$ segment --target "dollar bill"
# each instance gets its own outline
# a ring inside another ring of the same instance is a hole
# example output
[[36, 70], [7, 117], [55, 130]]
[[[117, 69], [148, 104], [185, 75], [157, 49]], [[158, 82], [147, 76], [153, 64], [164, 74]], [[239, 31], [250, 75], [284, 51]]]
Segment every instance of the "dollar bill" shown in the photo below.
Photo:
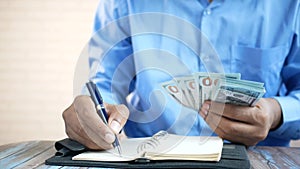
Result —
[[175, 78], [175, 80], [177, 83], [177, 85], [181, 91], [183, 99], [183, 104], [188, 105], [187, 107], [193, 108], [193, 110], [195, 105], [194, 98], [194, 97], [192, 93], [194, 92], [192, 88], [188, 85], [188, 82], [191, 80], [193, 80], [193, 77], [191, 76], [187, 76], [183, 77]]
[[226, 82], [238, 84], [249, 86], [254, 87], [262, 88], [264, 87], [264, 83], [252, 81], [246, 80], [236, 79], [228, 78], [227, 77]]
[[196, 93], [195, 86], [194, 87], [193, 82], [196, 80], [192, 77], [194, 76], [184, 76], [186, 77], [175, 78], [179, 87], [181, 88], [182, 92], [183, 95], [186, 100], [186, 103], [190, 106], [187, 106], [194, 109], [195, 107], [195, 98], [194, 94]]
[[237, 83], [225, 82], [227, 83], [221, 82], [219, 86], [213, 99], [214, 101], [223, 103], [239, 105], [244, 106], [254, 106], [260, 98], [264, 95], [265, 91], [264, 87], [259, 86], [257, 87], [253, 87], [253, 86], [241, 83], [242, 84]]
[[199, 73], [195, 73], [194, 76], [197, 82], [196, 84], [199, 85], [198, 89], [201, 90], [201, 102], [198, 103], [198, 109], [201, 107], [205, 100], [212, 100], [212, 96], [213, 97], [220, 80], [233, 79], [237, 79], [237, 80], [241, 78], [241, 74], [239, 73], [230, 73], [224, 74], [216, 73], [198, 72]]
[[189, 105], [186, 100], [186, 99], [183, 95], [182, 91], [177, 84], [178, 83], [174, 80], [170, 80], [172, 81], [169, 81], [162, 83], [162, 86], [168, 94], [174, 98], [177, 102], [187, 107], [189, 107]]
[[192, 77], [189, 78], [191, 79], [187, 79], [184, 81], [187, 89], [190, 94], [193, 106], [193, 109], [197, 110], [198, 108], [199, 110], [199, 93], [197, 91], [195, 79]]
[[216, 73], [198, 72], [191, 75], [181, 77], [177, 77], [170, 81], [162, 83], [162, 86], [166, 92], [170, 95], [179, 103], [185, 106], [194, 109], [198, 112], [205, 100], [211, 100], [223, 103], [239, 105], [246, 106], [254, 106], [257, 102], [265, 93], [264, 83], [246, 80], [241, 80], [241, 73], [228, 73], [224, 74]]

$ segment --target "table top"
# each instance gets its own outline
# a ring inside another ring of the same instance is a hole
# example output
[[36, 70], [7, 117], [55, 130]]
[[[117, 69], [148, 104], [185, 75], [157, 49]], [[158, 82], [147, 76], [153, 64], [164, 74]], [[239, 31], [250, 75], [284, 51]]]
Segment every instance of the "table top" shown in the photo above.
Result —
[[[0, 168], [37, 168], [57, 169], [59, 168], [66, 169], [68, 168], [77, 169], [88, 168], [86, 167], [76, 167], [50, 166], [44, 164], [45, 160], [49, 158], [55, 154], [54, 141], [31, 141], [27, 142], [24, 142], [5, 145], [0, 146]], [[247, 150], [249, 159], [250, 159], [251, 167], [255, 169], [257, 168], [259, 169], [278, 168], [282, 169], [287, 168], [300, 168], [300, 148], [292, 147], [274, 147], [258, 146], [254, 146], [256, 147], [251, 147]]]

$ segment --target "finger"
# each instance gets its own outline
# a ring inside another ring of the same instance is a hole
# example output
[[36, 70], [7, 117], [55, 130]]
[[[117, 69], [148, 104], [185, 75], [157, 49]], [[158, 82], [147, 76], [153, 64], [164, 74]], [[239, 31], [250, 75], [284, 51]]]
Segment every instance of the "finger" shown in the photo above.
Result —
[[110, 144], [108, 144], [103, 141], [103, 144], [97, 144], [90, 139], [85, 133], [84, 137], [81, 133], [81, 135], [77, 134], [79, 132], [72, 130], [74, 129], [70, 128], [68, 130], [68, 134], [69, 138], [70, 138], [77, 141], [82, 144], [86, 146], [88, 148], [94, 150], [101, 150], [108, 149], [112, 148], [112, 145]]
[[210, 111], [210, 106], [211, 102], [209, 101], [207, 101], [203, 104], [202, 105], [199, 112], [201, 116], [201, 117], [205, 119], [208, 114], [209, 109]]
[[227, 135], [239, 136], [244, 137], [248, 137], [249, 135], [253, 135], [256, 128], [255, 126], [247, 124], [248, 123], [243, 123], [239, 121], [233, 121], [223, 116], [223, 117], [216, 114], [212, 112], [209, 112], [208, 117], [207, 115], [206, 121], [208, 124], [222, 129], [223, 132]]
[[91, 140], [93, 140], [95, 143], [100, 145], [103, 144], [103, 139], [106, 142], [111, 144], [115, 139], [115, 135], [114, 134], [111, 130], [101, 119], [97, 113], [94, 104], [90, 98], [90, 97], [86, 96], [82, 96], [80, 97], [75, 99], [74, 104], [74, 108], [77, 113], [77, 117], [79, 122], [83, 129]]
[[[78, 127], [79, 123], [78, 124], [78, 119], [76, 118], [76, 114], [75, 114], [73, 105], [72, 105], [66, 109], [63, 113], [63, 118], [65, 122], [65, 128], [67, 136], [72, 139], [77, 141], [82, 144], [91, 149], [100, 149], [100, 147], [96, 145], [96, 144], [91, 141], [88, 141], [91, 139], [85, 138], [83, 137], [85, 136], [79, 136], [82, 135], [82, 128]], [[76, 134], [79, 133], [81, 134]]]
[[233, 143], [237, 143], [242, 144], [249, 146], [257, 145], [258, 141], [252, 138], [239, 136], [237, 135], [229, 135], [223, 132], [225, 131], [221, 129], [223, 128], [217, 127], [216, 126], [215, 132], [217, 135], [223, 139], [230, 141]]
[[[69, 107], [68, 113], [65, 115], [66, 132], [69, 137], [82, 143], [88, 147], [93, 149], [97, 148], [98, 149], [101, 147], [106, 149], [111, 147], [105, 140], [101, 138], [98, 140], [96, 140], [98, 144], [97, 144], [88, 136], [86, 132], [81, 125], [81, 123], [80, 123], [76, 113], [74, 110], [74, 106], [70, 106], [72, 107]], [[95, 143], [97, 146], [96, 148], [94, 145]], [[66, 116], [67, 115], [68, 118], [66, 118]]]
[[72, 128], [73, 131], [76, 131], [80, 133], [80, 132], [82, 129], [80, 126], [77, 116], [77, 114], [76, 113], [73, 105], [71, 105], [63, 114], [64, 122], [65, 120], [66, 131], [68, 131], [68, 129]]
[[250, 124], [257, 124], [257, 113], [255, 112], [259, 112], [257, 109], [257, 107], [253, 107], [241, 106], [229, 104], [220, 103], [211, 101], [212, 102], [205, 102], [203, 107], [205, 107], [205, 104], [209, 104], [209, 112], [212, 112], [221, 116], [223, 116], [232, 120], [239, 121]]
[[127, 121], [129, 115], [129, 111], [127, 107], [124, 105], [114, 105], [106, 104], [106, 110], [108, 111], [110, 115], [108, 121], [108, 123], [111, 128], [115, 133], [119, 133]]
[[205, 120], [207, 123], [221, 138], [235, 142], [243, 143], [249, 145], [253, 145], [257, 143], [259, 141], [264, 139], [265, 135], [265, 133], [259, 133], [263, 131], [258, 131], [258, 127], [241, 122], [237, 121], [233, 121], [223, 116], [223, 117], [216, 114], [212, 112], [209, 112]]

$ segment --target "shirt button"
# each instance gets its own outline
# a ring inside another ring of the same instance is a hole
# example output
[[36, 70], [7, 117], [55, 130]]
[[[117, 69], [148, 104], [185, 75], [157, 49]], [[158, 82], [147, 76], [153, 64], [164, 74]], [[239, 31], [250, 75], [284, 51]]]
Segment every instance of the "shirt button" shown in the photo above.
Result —
[[206, 11], [205, 9], [203, 14], [206, 15], [210, 15], [211, 13], [211, 9], [206, 9]]

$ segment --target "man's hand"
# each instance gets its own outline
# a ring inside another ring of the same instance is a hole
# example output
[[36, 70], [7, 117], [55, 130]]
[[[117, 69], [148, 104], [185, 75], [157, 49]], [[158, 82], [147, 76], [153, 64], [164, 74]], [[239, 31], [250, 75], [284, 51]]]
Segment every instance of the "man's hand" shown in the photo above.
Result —
[[63, 112], [63, 117], [65, 124], [66, 133], [70, 138], [79, 142], [91, 149], [97, 149], [99, 150], [112, 148], [112, 143], [115, 139], [115, 134], [119, 135], [119, 136], [124, 136], [124, 132], [120, 135], [119, 134], [119, 133], [125, 124], [127, 120], [129, 115], [129, 111], [126, 106], [122, 105], [115, 105], [105, 104], [106, 109], [109, 117], [108, 122], [108, 126], [104, 124], [101, 119], [98, 115], [95, 108], [94, 104], [89, 96], [77, 96], [71, 106]]
[[210, 127], [222, 138], [233, 142], [242, 143], [249, 146], [252, 146], [265, 139], [270, 129], [273, 129], [279, 126], [282, 118], [281, 112], [281, 108], [278, 102], [274, 99], [267, 98], [263, 98], [253, 107], [249, 107], [218, 103], [217, 102], [207, 101], [203, 104], [199, 113], [205, 120]]

